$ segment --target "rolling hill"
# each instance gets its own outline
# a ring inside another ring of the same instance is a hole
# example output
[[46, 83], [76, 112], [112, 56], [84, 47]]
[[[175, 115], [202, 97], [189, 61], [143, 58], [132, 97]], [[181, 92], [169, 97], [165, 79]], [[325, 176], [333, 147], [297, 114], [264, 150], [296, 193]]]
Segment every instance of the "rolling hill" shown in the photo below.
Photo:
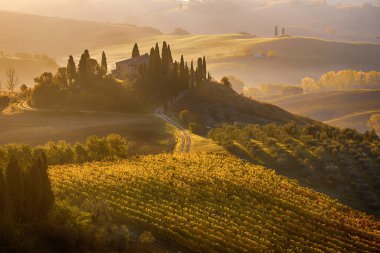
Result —
[[344, 128], [347, 127], [354, 128], [362, 132], [368, 130], [368, 121], [372, 115], [378, 113], [380, 110], [380, 90], [350, 90], [346, 91], [336, 91], [301, 95], [285, 97], [277, 97], [271, 98], [267, 97], [260, 100], [277, 105], [291, 112], [325, 122], [331, 125]]
[[80, 208], [84, 202], [104, 203], [109, 213], [122, 224], [127, 224], [132, 233], [139, 231], [151, 231], [155, 238], [156, 245], [160, 245], [176, 252], [185, 248], [185, 252], [282, 252], [286, 251], [323, 252], [377, 252], [380, 246], [379, 236], [379, 223], [369, 216], [344, 206], [322, 194], [300, 186], [296, 183], [269, 170], [242, 162], [227, 155], [204, 154], [176, 155], [168, 154], [131, 159], [117, 163], [96, 163], [81, 165], [56, 166], [51, 168], [49, 172], [57, 199], [66, 201]]
[[180, 99], [176, 103], [169, 107], [168, 113], [177, 118], [183, 110], [188, 110], [192, 113], [199, 116], [199, 119], [205, 127], [211, 128], [222, 124], [247, 123], [266, 124], [275, 122], [277, 123], [296, 122], [300, 124], [305, 124], [313, 121], [290, 113], [278, 107], [273, 105], [252, 100], [236, 93], [232, 88], [224, 86], [220, 84], [211, 82], [205, 82], [195, 88], [190, 90]]
[[[351, 43], [335, 42], [303, 37], [277, 38], [257, 38], [242, 34], [226, 34], [224, 35], [164, 35], [142, 38], [138, 40], [141, 53], [149, 53], [151, 47], [157, 42], [167, 41], [172, 46], [174, 59], [179, 60], [182, 53], [188, 61], [196, 60], [200, 52], [207, 57], [209, 70], [214, 77], [218, 79], [226, 75], [236, 76], [244, 81], [247, 86], [266, 83], [285, 83], [292, 84], [299, 83], [306, 76], [316, 78], [329, 71], [333, 70], [350, 69], [367, 71], [372, 70], [380, 70], [380, 44]], [[125, 59], [133, 49], [133, 43], [122, 43], [124, 44], [105, 46], [91, 52], [100, 59], [102, 51], [106, 52], [110, 63]], [[270, 50], [274, 51], [275, 57], [266, 57], [260, 60], [253, 56], [259, 51], [263, 51], [267, 54]]]
[[18, 84], [20, 85], [24, 84], [24, 83], [30, 87], [33, 83], [34, 78], [38, 76], [40, 73], [49, 72], [54, 72], [58, 69], [58, 64], [52, 59], [45, 55], [38, 55], [20, 54], [8, 55], [0, 52], [0, 80], [3, 91], [7, 89], [6, 84], [7, 78], [5, 73], [7, 69], [15, 69], [19, 80]]
[[52, 57], [62, 57], [81, 52], [85, 49], [89, 49], [106, 45], [130, 42], [134, 42], [138, 38], [160, 34], [160, 32], [152, 28], [143, 28], [132, 25], [124, 24], [116, 24], [114, 25], [96, 22], [84, 21], [53, 17], [47, 17], [25, 14], [2, 11], [0, 11], [0, 47], [2, 51], [13, 53], [46, 54]]

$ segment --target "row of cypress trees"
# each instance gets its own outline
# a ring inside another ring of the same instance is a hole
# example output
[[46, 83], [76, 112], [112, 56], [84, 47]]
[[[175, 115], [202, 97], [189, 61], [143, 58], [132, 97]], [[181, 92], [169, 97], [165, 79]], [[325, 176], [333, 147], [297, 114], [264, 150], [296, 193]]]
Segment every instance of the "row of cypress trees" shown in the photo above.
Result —
[[104, 78], [108, 71], [108, 67], [107, 58], [105, 52], [102, 53], [102, 59], [100, 65], [95, 59], [91, 58], [88, 50], [85, 50], [81, 56], [80, 60], [77, 67], [75, 62], [73, 56], [69, 56], [69, 57], [66, 69], [68, 83], [71, 87], [74, 83], [75, 84], [80, 87], [84, 88], [89, 86], [94, 80]]
[[32, 161], [28, 162], [25, 166], [21, 166], [16, 156], [12, 155], [6, 168], [5, 172], [0, 168], [0, 217], [4, 218], [5, 216], [11, 222], [15, 224], [23, 224], [33, 222], [38, 222], [45, 218], [51, 209], [54, 203], [54, 196], [51, 188], [51, 184], [48, 177], [48, 167], [46, 155], [41, 151], [36, 151], [33, 155]]
[[[149, 63], [141, 65], [139, 70], [141, 75], [141, 81], [139, 84], [144, 88], [146, 92], [151, 94], [151, 97], [162, 100], [169, 101], [185, 90], [193, 88], [198, 85], [200, 85], [202, 81], [211, 77], [207, 71], [206, 57], [198, 57], [197, 66], [195, 66], [193, 60], [189, 63], [185, 60], [183, 54], [179, 62], [173, 60], [171, 49], [170, 45], [164, 41], [161, 51], [158, 42], [150, 51], [150, 56]], [[133, 58], [140, 56], [138, 45], [136, 43], [131, 54]]]

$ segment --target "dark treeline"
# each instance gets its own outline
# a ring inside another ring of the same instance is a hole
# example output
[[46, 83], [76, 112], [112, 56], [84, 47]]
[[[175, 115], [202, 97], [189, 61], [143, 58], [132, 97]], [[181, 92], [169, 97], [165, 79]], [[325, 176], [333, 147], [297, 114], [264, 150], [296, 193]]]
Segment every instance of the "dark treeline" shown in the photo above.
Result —
[[[150, 57], [148, 65], [141, 65], [139, 69], [140, 77], [136, 82], [136, 86], [142, 91], [150, 97], [161, 101], [165, 101], [168, 103], [174, 98], [184, 91], [193, 88], [198, 85], [203, 81], [210, 78], [210, 75], [207, 71], [206, 57], [199, 57], [195, 64], [194, 61], [186, 62], [184, 57], [182, 54], [180, 61], [173, 61], [170, 45], [163, 41], [162, 50], [160, 51], [158, 42], [150, 51]], [[139, 55], [136, 53], [139, 52], [137, 43], [133, 51], [133, 56]]]
[[47, 217], [54, 203], [54, 197], [48, 175], [48, 170], [47, 159], [44, 153], [40, 150], [36, 149], [28, 154], [28, 158], [24, 157], [19, 159], [15, 150], [9, 150], [7, 159], [2, 156], [2, 161], [9, 161], [4, 168], [0, 167], [0, 251], [5, 250], [11, 251], [14, 247], [16, 248], [26, 246], [21, 244], [30, 244], [36, 238], [32, 235], [28, 235], [29, 242], [24, 241], [25, 237], [22, 235], [31, 231], [28, 228], [44, 221]]

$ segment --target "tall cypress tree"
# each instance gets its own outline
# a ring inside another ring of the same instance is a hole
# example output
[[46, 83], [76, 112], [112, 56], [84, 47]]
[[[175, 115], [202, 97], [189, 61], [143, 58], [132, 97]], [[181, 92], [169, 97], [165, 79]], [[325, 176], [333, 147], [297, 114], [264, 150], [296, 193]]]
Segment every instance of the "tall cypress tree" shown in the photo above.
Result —
[[140, 55], [140, 53], [139, 48], [137, 43], [136, 42], [133, 48], [132, 54], [132, 58], [139, 57]]
[[275, 37], [278, 37], [278, 26], [276, 24], [275, 29]]
[[203, 70], [204, 72], [203, 66], [203, 62], [202, 58], [198, 58], [198, 61], [196, 75], [197, 85], [198, 85], [202, 82], [203, 76]]
[[185, 68], [185, 75], [184, 79], [185, 83], [185, 88], [186, 90], [189, 89], [190, 85], [190, 75], [189, 71], [190, 72], [187, 62], [186, 61]]
[[173, 95], [172, 94], [173, 99], [178, 95], [180, 91], [179, 82], [179, 69], [177, 61], [175, 61], [173, 65], [172, 78], [172, 88], [171, 86], [172, 93]]
[[164, 40], [162, 50], [162, 74], [165, 76], [167, 76], [169, 71], [169, 61], [168, 46], [166, 42]]
[[51, 185], [51, 183], [48, 176], [48, 167], [47, 158], [44, 152], [41, 151], [37, 156], [36, 161], [36, 167], [39, 168], [40, 172], [41, 188], [42, 196], [41, 194], [40, 210], [41, 217], [42, 217], [46, 216], [52, 207], [54, 203], [54, 197]]
[[16, 222], [22, 222], [22, 214], [24, 203], [24, 190], [22, 172], [20, 168], [19, 164], [15, 156], [12, 155], [8, 164], [6, 171], [6, 190], [10, 206], [10, 211], [13, 218]]
[[194, 67], [193, 60], [191, 62], [190, 77], [190, 88], [193, 88], [194, 86], [194, 73], [195, 75], [194, 71]]
[[43, 192], [42, 191], [42, 183], [41, 168], [39, 168], [40, 164], [40, 163], [37, 159], [35, 156], [27, 174], [28, 176], [25, 181], [25, 188], [29, 188], [28, 190], [30, 199], [29, 203], [31, 204], [31, 212], [35, 218], [41, 218], [42, 214], [41, 209]]
[[171, 49], [169, 44], [168, 46], [168, 58], [169, 64], [172, 64], [173, 63], [173, 59]]
[[148, 74], [149, 78], [153, 78], [154, 74], [155, 57], [155, 49], [152, 47], [150, 51], [150, 56], [148, 66]]
[[154, 53], [155, 51], [154, 58], [154, 80], [153, 80], [155, 84], [155, 94], [157, 98], [162, 98], [162, 87], [161, 83], [162, 69], [161, 63], [160, 49], [158, 44], [157, 42], [155, 48]]
[[70, 55], [68, 60], [67, 67], [67, 76], [69, 85], [72, 86], [77, 75], [77, 71], [75, 62], [72, 55]]
[[82, 55], [78, 65], [78, 76], [80, 80], [82, 86], [87, 85], [85, 84], [89, 81], [90, 73], [90, 58], [89, 51], [87, 50], [86, 49]]
[[104, 51], [103, 50], [102, 56], [101, 67], [100, 72], [102, 77], [106, 75], [108, 71], [108, 67], [106, 55]]
[[202, 64], [203, 70], [203, 79], [206, 79], [207, 77], [207, 65], [205, 56], [204, 55]]

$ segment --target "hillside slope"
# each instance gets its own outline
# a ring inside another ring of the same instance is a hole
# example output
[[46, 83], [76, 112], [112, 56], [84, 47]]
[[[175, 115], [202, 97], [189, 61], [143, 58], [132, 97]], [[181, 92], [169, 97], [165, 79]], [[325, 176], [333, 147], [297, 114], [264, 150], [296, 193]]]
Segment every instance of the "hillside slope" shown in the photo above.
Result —
[[[34, 82], [34, 78], [45, 72], [55, 72], [58, 67], [57, 63], [52, 59], [47, 56], [43, 55], [34, 55], [22, 54], [8, 55], [0, 53], [0, 81], [2, 84], [2, 89], [5, 90], [7, 89], [6, 84], [6, 73], [5, 73], [7, 69], [15, 69], [16, 72], [19, 78], [19, 85], [25, 84], [30, 87]], [[16, 87], [17, 92], [19, 87]]]
[[207, 127], [213, 127], [223, 123], [232, 124], [236, 122], [245, 123], [255, 123], [260, 124], [293, 122], [304, 124], [313, 121], [308, 119], [297, 116], [286, 111], [278, 107], [273, 105], [252, 100], [238, 94], [232, 89], [217, 83], [204, 82], [199, 86], [190, 90], [177, 102], [169, 108], [169, 113], [176, 117], [184, 110], [188, 110], [199, 115], [203, 124]]
[[[197, 59], [201, 51], [207, 58], [209, 70], [214, 77], [219, 78], [226, 75], [231, 75], [241, 78], [248, 86], [266, 83], [286, 83], [293, 84], [298, 83], [307, 76], [316, 78], [329, 71], [333, 70], [350, 69], [367, 71], [372, 70], [380, 70], [380, 44], [350, 43], [335, 42], [309, 38], [296, 37], [288, 38], [255, 38], [247, 35], [235, 34], [223, 34], [221, 35], [188, 35], [184, 36], [166, 35], [143, 38], [138, 40], [141, 52], [148, 53], [152, 45], [158, 42], [166, 41], [172, 46], [174, 59], [179, 60], [182, 54], [186, 56], [186, 60]], [[125, 55], [131, 51], [133, 47], [132, 43], [117, 44], [99, 48], [93, 52], [100, 57], [102, 51], [105, 50], [111, 62], [125, 59]], [[272, 49], [275, 53], [275, 57], [267, 57], [263, 59], [258, 59], [253, 56], [262, 49], [266, 54]]]
[[274, 104], [291, 112], [325, 122], [334, 126], [355, 128], [363, 132], [368, 130], [367, 123], [370, 117], [378, 111], [380, 110], [380, 90], [350, 90], [346, 91], [336, 91], [285, 97], [270, 98], [270, 97], [259, 99]]
[[74, 20], [62, 18], [46, 17], [24, 14], [2, 11], [0, 11], [0, 47], [2, 51], [13, 53], [19, 52], [35, 54], [36, 53], [43, 53], [55, 57], [61, 57], [80, 52], [87, 48], [101, 47], [107, 45], [120, 43], [133, 42], [138, 38], [146, 36], [158, 35], [160, 32], [152, 28], [142, 28], [131, 25], [111, 25], [95, 22]]
[[166, 155], [150, 156], [114, 163], [105, 163], [52, 167], [49, 172], [57, 199], [62, 199], [80, 207], [85, 201], [104, 202], [112, 214], [131, 228], [151, 231], [160, 245], [178, 245], [187, 248], [191, 252], [282, 252], [286, 251], [311, 252], [375, 252], [380, 248], [379, 233], [379, 223], [362, 213], [354, 211], [323, 195], [302, 187], [286, 178], [278, 176], [272, 171], [248, 164], [229, 156], [221, 155], [191, 154], [193, 155]]

